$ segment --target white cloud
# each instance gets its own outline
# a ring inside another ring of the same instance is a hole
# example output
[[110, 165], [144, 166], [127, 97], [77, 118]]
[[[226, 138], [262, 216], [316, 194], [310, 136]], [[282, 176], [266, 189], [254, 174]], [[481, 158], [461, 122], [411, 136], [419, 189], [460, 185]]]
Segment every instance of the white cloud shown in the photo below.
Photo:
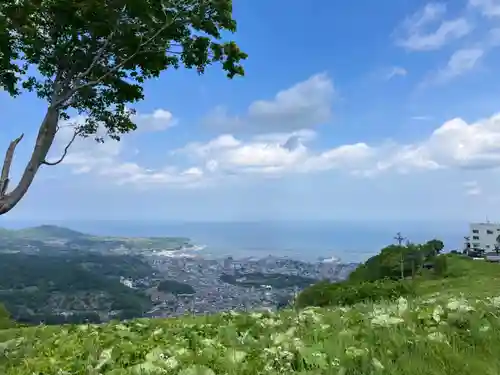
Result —
[[321, 151], [315, 150], [309, 146], [312, 137], [301, 137], [291, 132], [286, 140], [270, 137], [266, 140], [263, 136], [251, 138], [245, 141], [226, 134], [218, 137], [206, 143], [191, 143], [182, 150], [200, 163], [206, 165], [213, 172], [228, 173], [232, 175], [239, 173], [263, 173], [267, 174], [306, 173], [333, 170], [342, 170], [358, 176], [374, 176], [385, 172], [410, 173], [416, 171], [427, 171], [449, 169], [483, 169], [500, 167], [500, 114], [487, 119], [470, 124], [459, 118], [448, 121], [434, 131], [426, 140], [410, 144], [401, 144], [390, 142], [371, 146], [363, 142], [341, 145]]
[[233, 135], [224, 134], [206, 143], [192, 143], [177, 152], [181, 152], [200, 162], [204, 162], [208, 169], [212, 171], [221, 171], [226, 173], [243, 172], [262, 172], [283, 170], [287, 168], [291, 168], [306, 156], [307, 151], [301, 142], [300, 137], [289, 135], [289, 139], [297, 139], [297, 144], [292, 147], [285, 147], [287, 142], [283, 143], [277, 142], [277, 137], [272, 141], [265, 141], [256, 139], [246, 142], [236, 139]]
[[388, 80], [389, 80], [395, 77], [400, 76], [404, 77], [405, 76], [409, 73], [407, 71], [405, 68], [397, 66], [390, 68], [389, 74], [388, 72], [385, 78]]
[[478, 8], [483, 15], [489, 17], [496, 17], [500, 16], [500, 1], [496, 0], [469, 0], [469, 4], [470, 6]]
[[138, 114], [133, 116], [132, 120], [137, 124], [138, 131], [162, 131], [173, 126], [177, 125], [177, 120], [173, 117], [172, 113], [166, 110], [162, 109], [156, 109], [153, 113], [149, 114]]
[[474, 169], [488, 169], [500, 167], [500, 113], [488, 119], [484, 119], [468, 125], [463, 119], [456, 118], [446, 122], [434, 131], [429, 138], [422, 142], [413, 144], [397, 146], [383, 159], [382, 169], [388, 169], [398, 166], [408, 169], [432, 169], [451, 168]]
[[[126, 139], [119, 142], [107, 138], [104, 143], [97, 143], [93, 137], [84, 138], [78, 137], [72, 145], [61, 164], [68, 166], [74, 174], [93, 174], [104, 177], [118, 184], [133, 183], [141, 187], [167, 184], [176, 185], [183, 185], [195, 183], [201, 179], [203, 172], [197, 168], [189, 168], [185, 170], [175, 167], [166, 167], [156, 170], [145, 168], [134, 162], [126, 161], [127, 156]], [[50, 154], [49, 163], [58, 160], [73, 135], [73, 125], [83, 123], [84, 118], [80, 116], [66, 122], [62, 122]], [[165, 124], [170, 123], [173, 118], [169, 111], [157, 110], [151, 114], [137, 114], [138, 121], [145, 130], [156, 131], [165, 128]], [[106, 131], [101, 127], [96, 135], [105, 137]], [[137, 152], [131, 152], [135, 156]]]
[[479, 48], [473, 48], [469, 49], [461, 49], [455, 52], [449, 59], [445, 67], [430, 75], [424, 83], [424, 84], [435, 83], [443, 83], [472, 71], [476, 67], [483, 57], [485, 53], [483, 49]]
[[430, 121], [434, 118], [431, 116], [421, 115], [419, 116], [412, 116], [411, 119], [415, 121]]
[[[133, 140], [133, 136], [126, 137], [122, 142], [108, 141], [100, 145], [90, 138], [76, 141], [63, 163], [75, 174], [96, 176], [116, 184], [130, 184], [143, 188], [158, 186], [166, 187], [177, 186], [201, 186], [227, 176], [244, 175], [257, 175], [280, 176], [287, 174], [319, 173], [334, 170], [360, 177], [374, 177], [382, 173], [411, 173], [417, 171], [437, 171], [447, 169], [490, 169], [500, 167], [500, 114], [470, 124], [459, 118], [449, 120], [433, 131], [428, 138], [415, 143], [403, 144], [392, 142], [370, 145], [361, 140], [350, 144], [341, 144], [328, 148], [317, 149], [314, 144], [319, 134], [310, 129], [262, 134], [247, 137], [223, 134], [205, 142], [193, 142], [171, 153], [183, 159], [180, 164], [170, 165], [167, 159], [159, 162], [163, 167], [149, 168], [136, 162], [137, 154], [134, 147], [123, 143]], [[52, 155], [52, 161], [59, 156], [72, 135], [72, 129], [64, 125], [58, 134]]]
[[[462, 38], [470, 33], [474, 27], [464, 18], [458, 18], [451, 20], [443, 20], [446, 10], [446, 5], [437, 3], [429, 3], [422, 9], [406, 19], [398, 29], [396, 34], [400, 35], [397, 39], [396, 43], [400, 46], [409, 50], [422, 51], [427, 51], [439, 49], [451, 41]], [[439, 22], [438, 26], [431, 31], [428, 26]]]
[[238, 140], [231, 135], [222, 135], [206, 143], [190, 143], [183, 149], [179, 151], [187, 154], [201, 163], [205, 163], [211, 170], [233, 175], [239, 173], [281, 174], [286, 173], [303, 173], [333, 169], [355, 169], [363, 165], [372, 155], [372, 149], [364, 143], [349, 145], [344, 145], [321, 152], [315, 152], [305, 145], [315, 138], [310, 131], [300, 131], [286, 134], [271, 134], [267, 137], [263, 135], [253, 137], [246, 141]]
[[209, 125], [220, 130], [232, 133], [240, 131], [254, 133], [287, 132], [307, 128], [311, 128], [326, 122], [331, 118], [331, 106], [334, 93], [333, 83], [326, 74], [316, 74], [308, 79], [276, 94], [273, 100], [258, 100], [250, 104], [245, 115], [240, 117], [229, 115], [224, 107], [218, 107], [206, 117], [205, 122]]

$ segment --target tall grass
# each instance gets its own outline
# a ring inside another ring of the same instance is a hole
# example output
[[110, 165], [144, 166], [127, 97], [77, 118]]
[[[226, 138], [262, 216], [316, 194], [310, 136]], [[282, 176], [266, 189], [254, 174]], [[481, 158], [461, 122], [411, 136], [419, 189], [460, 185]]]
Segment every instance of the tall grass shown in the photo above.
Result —
[[[124, 323], [113, 322], [109, 324], [48, 327], [44, 326], [0, 331], [0, 375], [110, 375], [143, 374], [216, 375], [327, 374], [360, 375], [371, 374], [416, 375], [430, 374], [491, 375], [500, 373], [500, 318], [500, 292], [497, 285], [500, 269], [498, 265], [456, 260], [450, 264], [449, 272], [456, 273], [444, 279], [423, 281], [418, 287], [419, 296], [375, 303], [361, 303], [350, 307], [310, 308], [300, 311], [287, 310], [277, 313], [258, 313], [240, 314], [233, 312], [204, 317], [184, 317], [172, 319], [139, 319]], [[434, 291], [438, 286], [450, 289]]]

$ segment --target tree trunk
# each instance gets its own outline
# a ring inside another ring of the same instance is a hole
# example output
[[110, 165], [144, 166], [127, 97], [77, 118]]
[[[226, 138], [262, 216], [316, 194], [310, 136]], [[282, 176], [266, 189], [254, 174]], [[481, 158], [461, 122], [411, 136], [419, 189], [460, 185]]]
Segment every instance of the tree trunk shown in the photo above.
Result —
[[401, 280], [405, 279], [404, 278], [404, 256], [402, 251], [401, 250], [400, 266]]
[[49, 108], [40, 127], [34, 148], [20, 180], [17, 186], [10, 192], [0, 197], [0, 215], [4, 214], [8, 212], [17, 205], [17, 204], [24, 196], [31, 185], [38, 170], [42, 163], [46, 158], [49, 151], [52, 145], [56, 134], [59, 117], [59, 110], [57, 109]]

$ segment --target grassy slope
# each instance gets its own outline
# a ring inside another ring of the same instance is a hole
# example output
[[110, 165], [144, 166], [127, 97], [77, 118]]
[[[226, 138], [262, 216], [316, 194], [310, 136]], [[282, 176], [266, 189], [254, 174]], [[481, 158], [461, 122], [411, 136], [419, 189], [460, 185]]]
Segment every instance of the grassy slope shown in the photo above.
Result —
[[220, 314], [207, 317], [168, 319], [141, 319], [122, 324], [112, 323], [98, 326], [38, 327], [0, 331], [0, 373], [7, 375], [42, 374], [92, 375], [103, 374], [160, 374], [249, 374], [387, 374], [396, 375], [450, 374], [471, 375], [500, 373], [500, 358], [497, 354], [500, 343], [500, 299], [485, 298], [499, 295], [500, 265], [452, 258], [450, 262], [450, 270], [456, 277], [438, 281], [420, 281], [418, 288], [420, 296], [414, 300], [357, 305], [352, 308], [310, 309], [299, 312], [287, 311], [277, 314]]
[[473, 297], [478, 297], [496, 295], [500, 296], [500, 264], [486, 262], [478, 260], [474, 261], [467, 258], [463, 258], [456, 256], [450, 256], [448, 264], [448, 272], [451, 276], [446, 278], [437, 280], [426, 280], [417, 284], [418, 294], [423, 296], [438, 292], [442, 295], [451, 295], [464, 294]]

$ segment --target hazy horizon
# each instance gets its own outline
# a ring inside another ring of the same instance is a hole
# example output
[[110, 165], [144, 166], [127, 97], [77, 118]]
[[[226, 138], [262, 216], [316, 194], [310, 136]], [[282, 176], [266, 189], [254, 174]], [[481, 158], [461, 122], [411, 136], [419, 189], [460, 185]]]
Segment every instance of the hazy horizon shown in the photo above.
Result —
[[443, 239], [447, 250], [459, 248], [463, 241], [463, 236], [467, 234], [467, 223], [430, 221], [426, 222], [414, 221], [383, 222], [379, 221], [301, 221], [217, 222], [144, 221], [118, 220], [21, 220], [7, 220], [0, 218], [0, 226], [12, 229], [17, 229], [45, 224], [58, 225], [91, 234], [98, 235], [140, 237], [152, 236], [189, 237], [194, 244], [208, 246], [204, 251], [208, 254], [216, 256], [264, 256], [268, 255], [287, 256], [308, 260], [332, 256], [338, 257], [345, 261], [361, 261], [378, 252], [381, 248], [394, 242], [394, 237], [398, 231], [412, 242], [421, 242], [434, 238]]

